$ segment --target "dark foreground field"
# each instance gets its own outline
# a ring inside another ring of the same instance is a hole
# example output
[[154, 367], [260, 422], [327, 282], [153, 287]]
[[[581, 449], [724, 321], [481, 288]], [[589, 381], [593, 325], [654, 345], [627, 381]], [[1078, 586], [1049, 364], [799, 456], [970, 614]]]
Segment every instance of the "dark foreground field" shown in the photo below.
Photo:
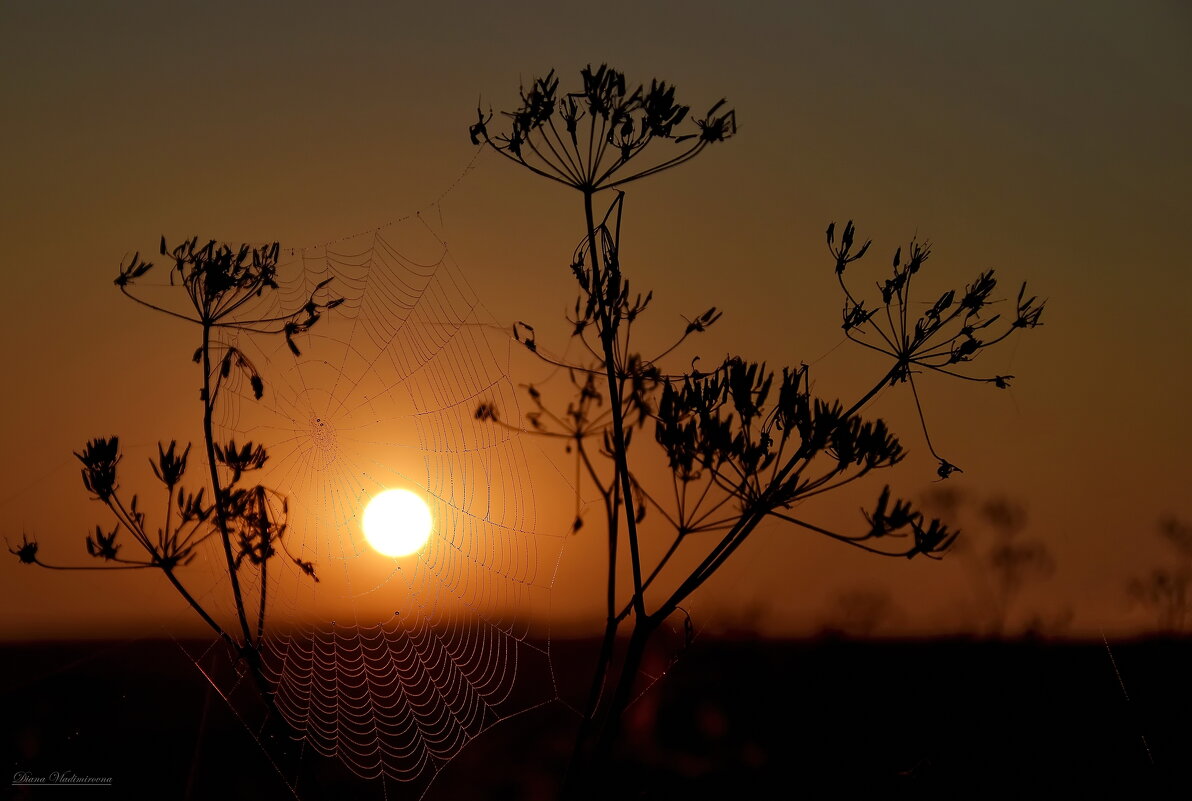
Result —
[[[835, 796], [858, 786], [885, 795], [947, 797], [1192, 797], [1192, 644], [1182, 641], [1111, 642], [1113, 660], [1102, 642], [849, 641], [836, 640], [731, 642], [698, 640], [662, 680], [632, 708], [621, 771], [640, 798], [670, 799], [801, 798]], [[111, 787], [0, 787], [17, 798], [292, 799], [243, 726], [208, 686], [178, 644], [169, 640], [118, 643], [7, 644], [3, 648], [1, 725], [7, 772], [45, 776], [57, 770], [113, 779]], [[565, 762], [574, 719], [560, 704], [499, 724], [443, 770], [425, 798], [550, 798]], [[359, 784], [322, 759], [303, 758], [307, 798], [382, 798], [377, 785]], [[562, 678], [586, 671], [587, 642], [555, 642], [555, 672]], [[389, 784], [388, 798], [402, 798], [402, 785]]]

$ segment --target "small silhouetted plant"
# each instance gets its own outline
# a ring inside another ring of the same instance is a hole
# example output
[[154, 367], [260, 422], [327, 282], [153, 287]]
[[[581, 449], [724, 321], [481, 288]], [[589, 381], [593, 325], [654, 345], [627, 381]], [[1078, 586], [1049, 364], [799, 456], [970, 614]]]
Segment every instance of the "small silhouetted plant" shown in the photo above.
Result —
[[[661, 359], [720, 319], [715, 307], [691, 317], [669, 346], [645, 356], [631, 345], [633, 329], [653, 297], [632, 290], [623, 270], [620, 233], [626, 185], [681, 165], [736, 134], [736, 113], [719, 100], [699, 119], [676, 100], [674, 87], [656, 80], [635, 87], [620, 72], [604, 66], [583, 68], [576, 90], [563, 93], [553, 71], [522, 88], [520, 105], [498, 117], [478, 109], [470, 137], [512, 162], [578, 193], [584, 217], [584, 232], [568, 267], [578, 283], [578, 297], [568, 323], [586, 358], [568, 363], [539, 345], [533, 326], [515, 322], [512, 336], [540, 358], [568, 370], [572, 398], [564, 405], [549, 404], [538, 387], [528, 386], [530, 431], [562, 440], [601, 497], [607, 541], [606, 625], [577, 739], [567, 790], [573, 794], [607, 756], [624, 710], [634, 696], [639, 666], [649, 638], [673, 615], [686, 616], [682, 603], [712, 576], [764, 520], [777, 519], [879, 555], [939, 557], [957, 534], [884, 489], [858, 532], [842, 533], [811, 522], [797, 512], [801, 501], [842, 488], [872, 471], [896, 465], [905, 455], [901, 444], [882, 420], [862, 418], [860, 411], [886, 386], [909, 383], [918, 405], [917, 373], [930, 372], [1007, 387], [1011, 375], [976, 377], [963, 372], [970, 361], [1017, 330], [1039, 325], [1043, 304], [1021, 289], [1010, 314], [990, 314], [997, 285], [991, 270], [921, 306], [912, 300], [912, 285], [931, 252], [927, 243], [913, 240], [905, 253], [899, 248], [874, 303], [844, 283], [871, 244], [858, 241], [853, 223], [827, 226], [826, 239], [844, 297], [842, 326], [849, 339], [886, 355], [891, 363], [867, 391], [848, 404], [813, 396], [807, 364], [775, 370], [739, 357], [729, 357], [710, 370], [665, 371]], [[648, 426], [669, 468], [670, 488], [649, 487], [641, 462], [629, 458]], [[641, 537], [648, 512], [670, 543], [653, 566], [642, 564]], [[628, 548], [632, 588], [627, 599], [617, 595], [618, 552]], [[619, 626], [629, 621], [630, 635], [618, 674], [610, 677]], [[671, 558], [684, 546], [698, 554], [695, 569], [674, 570]], [[487, 402], [478, 405], [476, 418], [507, 426], [500, 409]], [[960, 470], [928, 443], [942, 479]], [[603, 216], [595, 213], [595, 196], [610, 189], [613, 196]], [[577, 509], [575, 531], [585, 524]]]
[[[200, 329], [200, 339], [192, 360], [200, 366], [203, 448], [208, 469], [196, 488], [183, 486], [192, 449], [190, 444], [180, 449], [176, 441], [158, 444], [158, 458], [149, 460], [154, 475], [165, 489], [162, 519], [157, 527], [151, 526], [136, 493], [129, 497], [119, 481], [121, 456], [118, 436], [94, 438], [76, 455], [82, 465], [82, 481], [89, 494], [108, 508], [116, 524], [109, 532], [99, 525], [85, 539], [86, 550], [99, 564], [70, 566], [47, 563], [38, 555], [38, 542], [26, 539], [12, 551], [23, 562], [57, 570], [158, 569], [200, 617], [250, 669], [259, 689], [268, 696], [269, 688], [260, 670], [260, 647], [266, 619], [269, 564], [285, 547], [288, 507], [285, 497], [245, 478], [265, 465], [269, 454], [261, 443], [216, 440], [213, 419], [222, 392], [238, 372], [247, 380], [255, 399], [262, 399], [266, 384], [256, 367], [231, 340], [231, 335], [284, 336], [291, 351], [299, 352], [293, 337], [312, 328], [325, 310], [338, 306], [340, 299], [318, 300], [327, 282], [320, 283], [299, 309], [254, 315], [258, 298], [277, 290], [278, 243], [263, 247], [220, 245], [213, 241], [200, 245], [196, 237], [169, 249], [163, 236], [159, 251], [174, 261], [168, 277], [185, 295], [189, 305], [181, 311], [154, 304], [132, 293], [137, 281], [154, 267], [137, 254], [120, 269], [114, 283], [127, 297], [157, 312], [192, 323]], [[225, 562], [236, 620], [231, 626], [221, 622], [188, 590], [180, 573], [195, 558], [198, 548], [211, 538], [217, 539]], [[287, 557], [316, 582], [315, 566], [287, 553]], [[255, 583], [256, 609], [248, 607], [245, 581]]]
[[[989, 585], [989, 593], [985, 600], [985, 633], [997, 636], [1004, 634], [1013, 608], [1024, 588], [1032, 582], [1047, 579], [1054, 573], [1056, 566], [1054, 556], [1044, 540], [1024, 535], [1028, 518], [1025, 508], [1003, 497], [995, 496], [982, 500], [951, 487], [940, 487], [926, 494], [925, 505], [953, 521], [963, 514], [987, 534], [975, 535], [970, 531], [964, 542], [964, 552], [972, 557], [976, 568]], [[1056, 620], [1048, 623], [1037, 613], [1028, 620], [1027, 631], [1036, 633], [1063, 626], [1070, 612], [1061, 612]]]
[[1192, 525], [1173, 516], [1166, 516], [1159, 521], [1158, 534], [1175, 551], [1176, 561], [1175, 566], [1154, 568], [1146, 576], [1132, 579], [1128, 582], [1127, 589], [1132, 601], [1154, 614], [1160, 631], [1169, 634], [1181, 634], [1186, 630], [1192, 599]]

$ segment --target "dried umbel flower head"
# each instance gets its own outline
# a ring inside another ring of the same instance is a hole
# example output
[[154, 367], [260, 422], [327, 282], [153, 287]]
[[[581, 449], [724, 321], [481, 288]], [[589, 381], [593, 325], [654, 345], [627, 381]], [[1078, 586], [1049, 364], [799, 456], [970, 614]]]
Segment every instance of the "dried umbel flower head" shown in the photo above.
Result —
[[150, 464], [157, 478], [161, 481], [170, 489], [177, 485], [185, 471], [187, 466], [187, 459], [192, 445], [188, 444], [180, 455], [176, 455], [176, 442], [171, 440], [168, 449], [164, 449], [161, 443], [158, 444], [159, 456], [157, 461], [150, 459]]
[[[829, 225], [826, 232], [827, 247], [835, 262], [835, 272], [844, 297], [841, 326], [849, 340], [885, 355], [893, 360], [887, 377], [889, 384], [909, 383], [922, 422], [923, 411], [915, 379], [916, 374], [932, 372], [972, 382], [991, 384], [1000, 389], [1008, 388], [1012, 375], [977, 376], [962, 371], [983, 352], [1005, 340], [1018, 330], [1039, 327], [1045, 303], [1034, 296], [1026, 297], [1026, 284], [1020, 286], [1012, 314], [990, 313], [1001, 301], [995, 297], [998, 283], [993, 270], [984, 271], [962, 289], [949, 289], [932, 301], [921, 303], [912, 297], [912, 284], [931, 252], [929, 243], [912, 240], [905, 252], [899, 247], [892, 258], [892, 273], [877, 285], [881, 304], [870, 307], [845, 282], [845, 271], [867, 253], [872, 241], [867, 240], [854, 252], [856, 231], [851, 219], [845, 225], [838, 241], [835, 222]], [[962, 470], [939, 454], [927, 434], [927, 447], [939, 462], [937, 474], [942, 480]]]
[[100, 526], [96, 524], [94, 538], [88, 534], [86, 538], [86, 548], [89, 555], [109, 561], [117, 560], [120, 545], [115, 542], [119, 530], [119, 526], [114, 527], [111, 532], [105, 534]]
[[[646, 85], [631, 86], [622, 73], [605, 65], [595, 68], [590, 65], [580, 70], [581, 86], [574, 91], [560, 95], [559, 81], [553, 70], [520, 89], [521, 106], [501, 114], [510, 122], [505, 132], [491, 133], [489, 129], [494, 114], [477, 109], [477, 121], [468, 130], [473, 144], [484, 144], [538, 174], [589, 193], [617, 187], [678, 165], [693, 158], [708, 145], [728, 139], [736, 133], [735, 110], [725, 108], [725, 99], [713, 104], [702, 119], [689, 118], [690, 107], [676, 102], [674, 87], [656, 79]], [[653, 145], [667, 141], [669, 146]]]
[[[320, 318], [322, 313], [340, 305], [344, 298], [318, 299], [332, 279], [323, 280], [315, 286], [302, 306], [283, 313], [255, 314], [250, 301], [278, 288], [279, 243], [258, 247], [243, 244], [235, 247], [212, 240], [201, 246], [196, 236], [171, 248], [162, 236], [160, 254], [172, 258], [174, 265], [169, 274], [171, 284], [180, 283], [191, 307], [190, 311], [182, 312], [155, 304], [136, 296], [132, 291], [137, 280], [154, 268], [153, 263], [141, 260], [139, 251], [127, 264], [122, 264], [114, 282], [124, 294], [143, 306], [208, 328], [262, 334], [284, 334], [289, 348], [298, 356], [299, 350], [294, 337], [309, 330]], [[248, 373], [255, 397], [259, 399], [263, 393], [262, 379], [243, 353], [227, 346], [219, 369], [225, 379], [233, 365]], [[202, 362], [205, 346], [195, 351], [194, 361]]]
[[260, 469], [268, 459], [268, 454], [263, 446], [249, 442], [238, 448], [234, 439], [228, 441], [225, 446], [218, 443], [214, 443], [214, 450], [217, 460], [228, 467], [233, 473], [231, 484], [237, 483], [244, 472]]
[[[173, 259], [174, 263], [170, 277], [172, 283], [176, 276], [188, 291], [197, 308], [203, 308], [218, 313], [217, 305], [235, 296], [237, 290], [258, 296], [266, 288], [277, 289], [276, 274], [279, 251], [278, 243], [263, 247], [240, 246], [234, 249], [226, 244], [219, 244], [212, 240], [201, 246], [196, 236], [170, 249], [163, 235], [160, 242], [160, 253]], [[123, 266], [114, 282], [117, 286], [126, 287], [152, 269], [152, 263], [141, 261], [137, 252], [127, 266]]]
[[29, 541], [27, 535], [22, 534], [22, 541], [15, 549], [9, 546], [9, 552], [17, 557], [22, 564], [36, 564], [38, 561], [37, 553], [39, 548], [37, 541]]
[[117, 465], [121, 458], [119, 451], [119, 438], [114, 436], [109, 438], [97, 438], [89, 441], [81, 453], [76, 452], [75, 456], [82, 462], [83, 466], [81, 473], [84, 486], [100, 500], [105, 502], [117, 488]]

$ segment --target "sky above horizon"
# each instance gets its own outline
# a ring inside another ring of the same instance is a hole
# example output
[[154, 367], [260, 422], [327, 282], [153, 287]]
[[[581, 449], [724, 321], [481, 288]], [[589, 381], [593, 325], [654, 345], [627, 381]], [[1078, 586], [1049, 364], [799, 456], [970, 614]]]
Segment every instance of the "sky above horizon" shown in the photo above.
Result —
[[[1040, 328], [983, 357], [985, 370], [1016, 375], [1012, 390], [927, 381], [924, 400], [933, 438], [966, 472], [949, 480], [971, 499], [1010, 498], [1028, 510], [1026, 536], [1046, 542], [1057, 569], [1017, 598], [1011, 628], [1033, 615], [1083, 634], [1135, 632], [1154, 617], [1130, 606], [1125, 583], [1175, 559], [1156, 533], [1162, 515], [1192, 520], [1189, 479], [1192, 338], [1186, 333], [1192, 198], [1192, 10], [1181, 4], [887, 3], [606, 3], [595, 16], [567, 4], [208, 3], [187, 5], [12, 2], [0, 8], [0, 91], [7, 123], [1, 130], [4, 307], [0, 351], [9, 374], [0, 417], [0, 524], [10, 545], [35, 536], [48, 562], [84, 563], [83, 535], [104, 518], [82, 489], [73, 453], [90, 437], [118, 432], [138, 470], [159, 439], [192, 437], [198, 423], [191, 333], [132, 306], [110, 284], [118, 265], [134, 251], [154, 252], [160, 235], [314, 247], [427, 209], [469, 286], [499, 326], [525, 319], [561, 343], [574, 288], [567, 264], [584, 222], [578, 199], [469, 144], [476, 107], [512, 108], [519, 83], [555, 67], [569, 89], [583, 65], [608, 62], [636, 82], [666, 78], [698, 114], [724, 96], [737, 111], [739, 134], [681, 169], [629, 187], [624, 228], [626, 273], [659, 296], [647, 323], [660, 339], [693, 313], [715, 304], [725, 316], [693, 350], [710, 363], [731, 352], [776, 365], [811, 363], [820, 394], [844, 398], [863, 392], [881, 364], [840, 339], [840, 303], [823, 237], [827, 222], [853, 219], [874, 244], [867, 268], [883, 276], [891, 252], [915, 236], [933, 241], [932, 281], [955, 287], [994, 267], [1010, 296], [1022, 280], [1049, 302]], [[982, 570], [970, 554], [938, 562], [875, 559], [807, 533], [761, 530], [698, 597], [693, 612], [703, 625], [789, 634], [816, 629], [850, 592], [887, 592], [895, 608], [888, 631], [939, 632], [961, 629], [980, 616]], [[15, 639], [189, 628], [194, 621], [158, 575], [59, 574], [28, 568], [12, 557], [0, 561], [0, 637]], [[600, 545], [576, 535], [563, 550], [550, 613], [566, 625], [599, 613], [599, 580], [586, 566]], [[882, 478], [907, 497], [929, 490], [936, 475], [905, 392], [887, 391], [870, 412], [888, 418], [913, 456]], [[871, 486], [825, 504], [824, 517], [855, 524], [875, 493]], [[571, 501], [551, 496], [539, 520], [557, 529]], [[515, 358], [513, 382], [539, 381], [547, 371]], [[969, 520], [977, 552], [990, 543], [988, 528]], [[569, 464], [544, 446], [541, 463]]]

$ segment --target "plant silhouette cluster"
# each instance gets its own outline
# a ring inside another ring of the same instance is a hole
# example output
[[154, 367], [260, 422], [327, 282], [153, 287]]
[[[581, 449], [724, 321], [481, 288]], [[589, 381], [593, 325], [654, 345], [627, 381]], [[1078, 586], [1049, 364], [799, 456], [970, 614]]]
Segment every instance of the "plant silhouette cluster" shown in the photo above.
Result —
[[1166, 516], [1159, 521], [1158, 532], [1161, 537], [1175, 553], [1176, 559], [1174, 566], [1153, 568], [1146, 576], [1132, 579], [1128, 582], [1127, 589], [1131, 600], [1154, 614], [1159, 629], [1168, 634], [1181, 634], [1186, 630], [1192, 599], [1192, 525], [1173, 516]]
[[[634, 290], [625, 274], [620, 233], [627, 185], [678, 167], [737, 135], [736, 113], [722, 99], [697, 118], [665, 81], [634, 85], [618, 70], [603, 65], [581, 69], [577, 88], [565, 93], [553, 71], [529, 83], [511, 112], [478, 111], [469, 138], [526, 170], [578, 193], [584, 228], [568, 265], [579, 292], [568, 322], [584, 357], [569, 362], [541, 346], [531, 324], [515, 322], [512, 336], [537, 357], [565, 368], [571, 386], [559, 404], [529, 385], [528, 430], [563, 442], [580, 475], [599, 495], [606, 549], [604, 633], [579, 727], [565, 795], [600, 792], [602, 771], [617, 741], [621, 717], [640, 685], [639, 670], [653, 634], [678, 615], [689, 639], [693, 628], [683, 605], [767, 521], [790, 525], [881, 556], [939, 558], [959, 534], [884, 487], [851, 532], [810, 520], [803, 503], [903, 461], [905, 448], [883, 420], [865, 415], [866, 407], [886, 386], [909, 384], [941, 480], [960, 469], [938, 453], [927, 432], [915, 376], [927, 371], [1006, 388], [1011, 375], [973, 376], [968, 365], [1017, 330], [1039, 326], [1044, 304], [1020, 289], [1011, 314], [995, 313], [998, 285], [992, 270], [922, 306], [911, 291], [931, 249], [917, 240], [895, 251], [889, 276], [878, 282], [875, 300], [849, 286], [872, 242], [859, 240], [852, 222], [827, 227], [826, 240], [844, 298], [842, 327], [848, 338], [887, 357], [868, 390], [849, 402], [815, 396], [807, 364], [778, 368], [732, 355], [706, 371], [695, 366], [671, 372], [668, 360], [684, 344], [721, 319], [715, 306], [692, 316], [668, 345], [644, 354], [633, 334], [654, 295]], [[269, 459], [264, 443], [216, 441], [212, 418], [222, 390], [239, 377], [259, 400], [266, 390], [263, 376], [235, 343], [234, 335], [281, 336], [297, 355], [297, 338], [342, 301], [324, 297], [325, 281], [296, 309], [256, 312], [276, 289], [278, 246], [237, 248], [191, 239], [169, 249], [163, 237], [159, 251], [174, 261], [168, 276], [190, 302], [182, 311], [149, 302], [133, 290], [154, 266], [135, 255], [114, 280], [120, 291], [140, 305], [198, 326], [202, 335], [192, 358], [200, 367], [206, 477], [198, 489], [183, 489], [191, 446], [161, 445], [151, 469], [167, 491], [162, 526], [152, 531], [135, 495], [126, 503], [119, 489], [119, 438], [92, 439], [80, 453], [84, 486], [115, 516], [116, 528], [87, 535], [86, 548], [102, 569], [158, 568], [202, 618], [248, 664], [266, 699], [270, 690], [260, 670], [260, 646], [265, 623], [268, 567], [285, 548], [287, 499], [248, 478]], [[226, 565], [236, 624], [217, 621], [187, 590], [179, 574], [208, 539], [217, 541]], [[500, 408], [485, 400], [475, 410], [476, 419], [521, 430], [522, 421], [505, 421]], [[37, 542], [25, 539], [12, 551], [21, 562], [57, 568], [40, 560]], [[246, 588], [257, 593], [256, 626], [250, 625]], [[315, 566], [287, 554], [297, 568], [317, 582]], [[123, 533], [139, 545], [145, 557], [129, 557]], [[587, 531], [578, 495], [574, 531]], [[646, 466], [661, 461], [669, 468], [659, 481]], [[646, 564], [644, 537], [661, 556]], [[621, 556], [627, 553], [630, 576], [619, 576]], [[621, 648], [616, 637], [627, 625], [629, 642]], [[596, 195], [612, 196], [597, 215]]]
[[[633, 694], [647, 641], [669, 617], [685, 613], [682, 603], [718, 570], [764, 520], [779, 520], [881, 555], [939, 557], [958, 534], [883, 489], [857, 532], [840, 532], [809, 521], [798, 509], [803, 502], [901, 462], [905, 449], [883, 420], [863, 417], [862, 410], [885, 386], [908, 383], [919, 401], [914, 375], [925, 370], [1005, 388], [1012, 376], [972, 376], [968, 364], [1016, 330], [1038, 327], [1044, 305], [1021, 288], [1013, 315], [992, 314], [997, 284], [992, 271], [981, 273], [973, 283], [940, 296], [920, 314], [911, 286], [929, 255], [929, 246], [915, 241], [894, 253], [892, 275], [877, 286], [881, 300], [871, 305], [844, 282], [872, 243], [858, 243], [854, 223], [827, 228], [827, 243], [844, 296], [843, 328], [849, 339], [887, 355], [890, 365], [868, 391], [851, 403], [823, 400], [812, 393], [807, 364], [775, 370], [739, 357], [728, 357], [711, 370], [666, 371], [663, 358], [721, 318], [715, 307], [693, 317], [670, 345], [647, 357], [633, 345], [633, 330], [654, 295], [632, 291], [624, 273], [620, 237], [625, 184], [679, 166], [736, 133], [736, 113], [719, 100], [703, 119], [691, 121], [669, 85], [655, 80], [634, 88], [619, 71], [589, 67], [581, 70], [578, 90], [562, 94], [553, 71], [520, 91], [521, 105], [501, 115], [509, 125], [494, 134], [492, 112], [478, 112], [470, 138], [536, 174], [579, 192], [586, 228], [569, 264], [579, 290], [569, 324], [587, 358], [568, 362], [539, 344], [533, 326], [520, 321], [513, 326], [513, 337], [544, 361], [566, 368], [572, 387], [566, 404], [548, 403], [539, 387], [526, 387], [532, 409], [526, 415], [530, 432], [562, 440], [602, 499], [607, 547], [606, 626], [580, 728], [567, 791], [572, 794], [608, 755], [622, 714]], [[636, 458], [635, 431], [649, 429], [669, 468], [670, 487], [653, 486]], [[669, 545], [651, 569], [643, 565], [641, 544], [650, 514], [650, 535], [669, 537]], [[627, 599], [618, 593], [618, 553], [628, 548], [632, 586]], [[615, 680], [611, 677], [620, 624], [631, 621], [630, 637]], [[476, 418], [516, 429], [491, 402], [477, 406]], [[668, 571], [674, 555], [684, 546], [697, 555], [696, 568]], [[594, 195], [616, 189], [599, 222], [594, 209]], [[960, 469], [937, 453], [927, 437], [943, 479]], [[576, 532], [584, 525], [577, 501]]]
[[[221, 392], [237, 374], [246, 379], [256, 400], [264, 397], [265, 383], [259, 371], [226, 334], [281, 335], [295, 354], [300, 352], [294, 338], [316, 324], [324, 312], [339, 305], [342, 299], [320, 299], [327, 282], [320, 283], [297, 310], [255, 313], [269, 293], [277, 291], [278, 243], [265, 247], [223, 245], [191, 238], [170, 249], [163, 236], [159, 252], [174, 261], [169, 273], [170, 284], [181, 287], [188, 303], [181, 310], [158, 305], [134, 294], [137, 282], [154, 268], [137, 253], [120, 269], [114, 283], [130, 300], [158, 312], [199, 326], [202, 338], [192, 357], [202, 370], [201, 399], [207, 472], [196, 490], [183, 487], [192, 445], [180, 449], [176, 441], [158, 444], [158, 458], [149, 460], [154, 475], [166, 490], [161, 526], [151, 527], [135, 493], [129, 499], [120, 492], [119, 465], [122, 458], [118, 436], [91, 439], [76, 456], [82, 465], [82, 482], [87, 491], [110, 510], [116, 525], [106, 533], [101, 525], [85, 538], [86, 551], [99, 565], [57, 565], [41, 560], [37, 542], [25, 539], [12, 551], [22, 562], [58, 570], [158, 568], [204, 622], [247, 662], [260, 689], [267, 694], [269, 689], [260, 671], [260, 643], [265, 624], [268, 592], [268, 565], [280, 548], [300, 571], [316, 581], [315, 566], [284, 551], [289, 501], [263, 485], [247, 482], [245, 476], [264, 467], [269, 457], [264, 444], [216, 440], [212, 418]], [[218, 542], [227, 566], [230, 593], [238, 625], [229, 626], [219, 620], [188, 591], [178, 571], [193, 561], [199, 548], [212, 538]], [[253, 583], [257, 599], [255, 614], [247, 608], [245, 581]], [[127, 534], [139, 548], [138, 555], [130, 555], [120, 535]], [[254, 568], [252, 577], [246, 573], [246, 563]]]

